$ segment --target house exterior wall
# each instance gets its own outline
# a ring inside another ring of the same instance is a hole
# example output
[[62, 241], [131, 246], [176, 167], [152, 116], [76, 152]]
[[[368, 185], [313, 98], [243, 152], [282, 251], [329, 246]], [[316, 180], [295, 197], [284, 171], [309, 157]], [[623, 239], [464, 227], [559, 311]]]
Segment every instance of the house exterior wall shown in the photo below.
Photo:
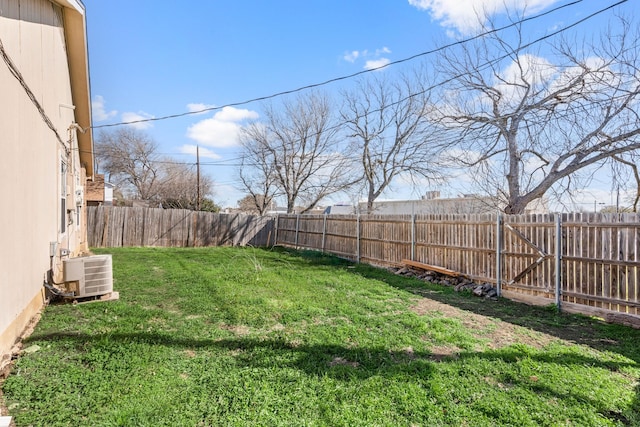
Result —
[[[0, 59], [0, 147], [2, 154], [0, 172], [0, 223], [3, 227], [0, 249], [0, 363], [28, 323], [44, 304], [43, 282], [52, 265], [56, 280], [61, 280], [62, 250], [68, 248], [71, 257], [86, 252], [86, 216], [83, 201], [76, 192], [83, 189], [87, 174], [93, 175], [91, 131], [81, 135], [71, 124], [76, 122], [87, 129], [90, 125], [88, 80], [78, 82], [78, 91], [71, 75], [87, 67], [86, 52], [73, 52], [66, 40], [70, 33], [64, 22], [80, 22], [82, 28], [73, 30], [84, 37], [84, 8], [77, 2], [54, 3], [48, 0], [0, 0], [0, 40], [4, 52], [12, 64]], [[28, 87], [55, 130], [50, 128], [23, 85]], [[16, 78], [15, 69], [22, 75], [23, 83]], [[73, 65], [68, 58], [76, 54]], [[86, 48], [86, 38], [81, 44]]]

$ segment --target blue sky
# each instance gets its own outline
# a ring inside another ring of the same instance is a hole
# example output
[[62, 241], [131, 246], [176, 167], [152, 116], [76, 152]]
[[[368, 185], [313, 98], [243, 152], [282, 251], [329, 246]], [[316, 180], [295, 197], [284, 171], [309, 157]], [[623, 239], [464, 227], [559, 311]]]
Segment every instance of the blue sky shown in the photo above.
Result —
[[[197, 109], [236, 103], [328, 80], [415, 55], [452, 41], [455, 36], [474, 34], [474, 8], [487, 10], [500, 18], [505, 3], [520, 6], [525, 2], [517, 0], [392, 0], [371, 1], [341, 0], [259, 0], [229, 1], [209, 0], [174, 2], [143, 0], [121, 0], [99, 1], [86, 0], [94, 126], [182, 113]], [[224, 206], [233, 206], [243, 195], [234, 189], [237, 148], [235, 135], [245, 119], [259, 118], [260, 102], [167, 120], [137, 124], [159, 143], [161, 152], [186, 162], [195, 162], [195, 146], [200, 145], [203, 170], [216, 181], [215, 200]], [[573, 22], [615, 1], [585, 0], [535, 22], [535, 31], [543, 33]], [[567, 0], [529, 0], [529, 13], [536, 13], [571, 2]], [[580, 31], [589, 31], [605, 25], [614, 13], [607, 12], [583, 25]], [[630, 13], [638, 10], [638, 1], [632, 0], [617, 8], [619, 12]], [[323, 89], [335, 94], [351, 80], [326, 85]], [[395, 187], [394, 195], [409, 198], [416, 195], [409, 190]], [[596, 178], [593, 190], [608, 193], [604, 176], [599, 185]], [[425, 58], [389, 68], [417, 65]], [[588, 199], [606, 197], [599, 193]]]

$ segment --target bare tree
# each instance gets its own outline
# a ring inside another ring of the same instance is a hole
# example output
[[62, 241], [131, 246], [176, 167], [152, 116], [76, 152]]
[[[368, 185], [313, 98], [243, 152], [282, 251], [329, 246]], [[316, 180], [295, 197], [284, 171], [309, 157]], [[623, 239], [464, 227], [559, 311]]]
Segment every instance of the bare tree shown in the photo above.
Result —
[[434, 128], [428, 120], [429, 111], [432, 107], [429, 98], [429, 92], [424, 89], [426, 82], [423, 76], [418, 75], [414, 77], [403, 75], [397, 80], [391, 81], [383, 75], [360, 81], [356, 88], [343, 94], [345, 102], [341, 115], [349, 131], [361, 171], [367, 199], [367, 212], [372, 213], [374, 202], [391, 184], [400, 174], [436, 180], [440, 177], [440, 170], [437, 166], [438, 148], [435, 142]]
[[259, 211], [257, 206], [263, 206], [264, 204], [263, 198], [259, 196], [248, 195], [237, 201], [239, 210], [242, 212], [252, 214], [256, 214], [261, 216], [266, 214], [269, 209], [273, 208], [273, 203], [267, 206], [261, 211]]
[[265, 191], [272, 181], [278, 191], [286, 198], [287, 212], [292, 213], [297, 203], [303, 204], [302, 213], [311, 210], [324, 197], [342, 190], [352, 183], [348, 157], [341, 152], [338, 143], [338, 128], [335, 123], [331, 104], [326, 96], [316, 93], [311, 93], [292, 100], [283, 101], [279, 110], [273, 104], [265, 105], [264, 122], [254, 123], [245, 128], [242, 138], [244, 150], [245, 167], [258, 168], [257, 176], [264, 179], [262, 190], [253, 194], [267, 198], [274, 193]]
[[105, 171], [109, 174], [109, 180], [120, 187], [122, 191], [137, 199], [147, 201], [156, 199], [158, 188], [157, 184], [160, 177], [158, 147], [157, 143], [147, 134], [132, 127], [122, 127], [113, 132], [104, 131], [99, 134], [96, 143], [96, 155]]
[[638, 28], [622, 18], [615, 34], [609, 30], [594, 43], [579, 43], [562, 40], [543, 56], [524, 41], [522, 27], [518, 26], [514, 37], [500, 33], [492, 33], [474, 43], [461, 45], [456, 52], [449, 51], [441, 57], [440, 70], [449, 76], [445, 94], [448, 101], [441, 106], [440, 121], [452, 132], [451, 145], [457, 162], [471, 169], [478, 183], [482, 183], [505, 204], [507, 213], [521, 213], [530, 202], [540, 198], [551, 189], [564, 193], [571, 190], [580, 172], [603, 166], [610, 157], [640, 148], [640, 117], [637, 113], [637, 104], [640, 99], [640, 56]]
[[[160, 178], [157, 184], [158, 189], [157, 194], [158, 201], [166, 208], [187, 209], [196, 210], [198, 206], [198, 178], [194, 165], [177, 162], [170, 158], [164, 158], [160, 164]], [[199, 182], [201, 199], [204, 200], [210, 199], [213, 187], [213, 180], [207, 175], [201, 175]], [[202, 210], [210, 210], [210, 204], [204, 204], [201, 205]]]
[[263, 130], [259, 123], [253, 123], [247, 127], [241, 136], [241, 142], [243, 149], [241, 157], [241, 162], [238, 173], [241, 185], [240, 189], [248, 193], [248, 196], [242, 199], [244, 202], [241, 209], [250, 211], [262, 216], [267, 212], [278, 192], [276, 169], [276, 165], [272, 157], [271, 152], [266, 145], [257, 142], [261, 137]]
[[[634, 180], [635, 194], [631, 197], [632, 201], [632, 205], [631, 212], [638, 212], [638, 208], [640, 201], [640, 174], [638, 166], [637, 156], [633, 156], [634, 153], [627, 153], [630, 158], [625, 158], [624, 156], [620, 155], [613, 156], [613, 160], [629, 169], [630, 174], [632, 175]], [[617, 181], [618, 189], [619, 194], [620, 183], [625, 187], [629, 187], [620, 179], [620, 175], [616, 173], [614, 180]], [[620, 172], [622, 171], [615, 171]]]
[[[165, 207], [189, 209], [197, 209], [198, 177], [193, 165], [179, 162], [169, 157], [160, 157], [157, 144], [148, 134], [130, 127], [124, 127], [112, 132], [101, 132], [96, 143], [96, 154], [103, 168], [109, 175], [109, 180], [118, 186], [120, 190], [129, 198], [161, 204]], [[213, 183], [210, 177], [206, 175], [200, 175], [200, 192], [204, 197], [201, 210], [217, 210], [216, 206], [211, 199], [206, 197], [212, 195]]]

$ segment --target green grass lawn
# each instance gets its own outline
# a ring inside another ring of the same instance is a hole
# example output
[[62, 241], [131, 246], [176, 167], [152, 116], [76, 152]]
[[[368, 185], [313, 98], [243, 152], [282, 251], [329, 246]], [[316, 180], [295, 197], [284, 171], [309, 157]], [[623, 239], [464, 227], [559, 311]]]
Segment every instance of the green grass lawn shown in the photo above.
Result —
[[492, 302], [369, 267], [310, 252], [240, 248], [164, 249], [128, 248], [95, 251], [113, 254], [115, 288], [121, 293], [119, 302], [50, 305], [25, 346], [40, 350], [21, 356], [2, 386], [6, 405], [18, 426], [373, 426], [577, 426], [640, 425], [640, 331], [607, 324], [581, 316], [557, 315], [553, 309], [528, 307], [506, 301]]

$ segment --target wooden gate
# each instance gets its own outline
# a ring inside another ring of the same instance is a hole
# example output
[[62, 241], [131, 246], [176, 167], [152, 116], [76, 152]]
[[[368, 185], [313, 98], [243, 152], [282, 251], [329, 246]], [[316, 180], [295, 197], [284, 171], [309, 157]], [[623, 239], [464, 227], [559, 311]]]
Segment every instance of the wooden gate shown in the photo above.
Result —
[[556, 271], [558, 267], [557, 236], [558, 230], [551, 214], [525, 217], [519, 216], [505, 216], [502, 225], [502, 285], [503, 289], [550, 299], [549, 303], [553, 303], [556, 296]]

